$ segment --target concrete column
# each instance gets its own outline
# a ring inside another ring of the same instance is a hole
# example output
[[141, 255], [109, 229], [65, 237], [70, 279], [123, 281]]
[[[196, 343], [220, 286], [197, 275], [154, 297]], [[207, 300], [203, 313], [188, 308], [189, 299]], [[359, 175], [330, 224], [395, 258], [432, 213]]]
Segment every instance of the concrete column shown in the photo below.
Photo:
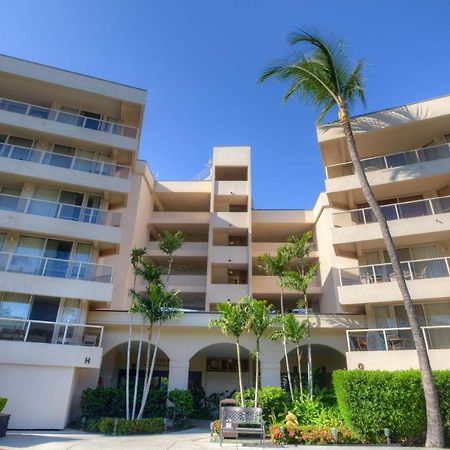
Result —
[[280, 386], [280, 362], [274, 361], [267, 362], [263, 361], [261, 363], [261, 382], [262, 386]]
[[189, 364], [189, 360], [181, 361], [177, 361], [169, 360], [169, 377], [168, 388], [169, 392], [175, 389], [188, 389]]

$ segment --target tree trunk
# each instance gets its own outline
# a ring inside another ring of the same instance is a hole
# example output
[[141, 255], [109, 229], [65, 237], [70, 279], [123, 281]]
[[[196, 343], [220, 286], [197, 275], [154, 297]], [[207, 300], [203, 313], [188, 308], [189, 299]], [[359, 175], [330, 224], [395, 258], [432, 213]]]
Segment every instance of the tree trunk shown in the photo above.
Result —
[[238, 364], [238, 373], [239, 385], [241, 401], [241, 407], [244, 407], [244, 400], [243, 387], [242, 376], [241, 365], [240, 348], [239, 339], [236, 339], [236, 344]]
[[131, 419], [135, 419], [135, 415], [137, 403], [137, 398], [139, 379], [140, 364], [141, 358], [142, 347], [144, 331], [145, 326], [144, 325], [144, 320], [142, 319], [141, 331], [139, 343], [138, 350], [136, 365], [135, 384], [134, 388], [133, 403], [131, 418]]
[[283, 346], [285, 358], [285, 363], [287, 372], [288, 382], [289, 389], [292, 402], [294, 402], [294, 394], [293, 390], [289, 363], [287, 349], [287, 343], [285, 330], [284, 319], [284, 308], [283, 289], [281, 285], [282, 280], [280, 277], [280, 304], [282, 320], [283, 342]]
[[147, 383], [150, 367], [151, 344], [152, 336], [153, 324], [150, 324], [147, 340], [147, 344], [146, 363], [145, 370], [144, 387], [144, 389]]
[[311, 339], [310, 329], [309, 314], [309, 307], [308, 303], [307, 294], [305, 290], [304, 295], [307, 325], [307, 372], [308, 392], [311, 399], [313, 398], [313, 375], [312, 362]]
[[387, 222], [382, 212], [370, 186], [359, 157], [356, 146], [346, 105], [342, 103], [339, 107], [339, 118], [342, 125], [353, 165], [364, 195], [379, 224], [402, 297], [409, 322], [418, 357], [426, 405], [427, 427], [426, 447], [444, 447], [444, 438], [442, 422], [437, 395], [429, 359], [422, 330], [419, 324], [405, 279]]
[[302, 378], [301, 363], [302, 351], [299, 350], [299, 347], [297, 343], [296, 350], [297, 356], [298, 368], [299, 384], [300, 396], [303, 397], [303, 391]]
[[137, 418], [137, 419], [141, 419], [143, 415], [148, 396], [150, 390], [152, 377], [155, 365], [156, 359], [160, 338], [162, 324], [159, 322], [158, 328], [154, 351], [153, 353], [151, 365], [147, 381], [147, 383], [144, 388], [141, 405]]
[[129, 403], [130, 398], [129, 394], [130, 376], [131, 351], [132, 324], [132, 313], [129, 313], [129, 330], [128, 334], [127, 355], [126, 378], [126, 416], [127, 420], [130, 420], [130, 401]]
[[256, 339], [256, 358], [255, 379], [255, 394], [254, 407], [256, 408], [258, 405], [258, 401], [259, 381], [259, 357], [260, 351], [259, 353], [260, 347], [260, 340], [258, 336]]

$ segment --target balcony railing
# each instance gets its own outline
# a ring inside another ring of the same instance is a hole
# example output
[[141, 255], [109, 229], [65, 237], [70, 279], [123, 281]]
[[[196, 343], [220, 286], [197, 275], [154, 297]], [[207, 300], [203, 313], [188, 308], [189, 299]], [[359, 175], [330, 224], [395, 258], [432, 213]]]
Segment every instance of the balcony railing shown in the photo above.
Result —
[[113, 278], [113, 266], [100, 265], [89, 263], [69, 260], [34, 256], [0, 252], [0, 271], [25, 274], [87, 281], [107, 283], [111, 283]]
[[[353, 330], [346, 330], [348, 349], [349, 352], [360, 351], [385, 351], [408, 350], [415, 350], [415, 345], [410, 328], [377, 328], [375, 329]], [[421, 327], [424, 337], [426, 346], [428, 350], [443, 349], [450, 349], [450, 325], [443, 325], [441, 326], [425, 326]]]
[[105, 176], [127, 179], [130, 177], [130, 167], [111, 163], [65, 155], [53, 152], [43, 151], [32, 148], [5, 144], [0, 144], [0, 157], [26, 161], [46, 165], [85, 172]]
[[42, 119], [54, 121], [70, 125], [122, 136], [132, 138], [137, 138], [138, 134], [138, 128], [133, 127], [119, 123], [107, 121], [54, 109], [3, 98], [0, 98], [0, 110], [21, 114]]
[[[447, 158], [450, 158], [450, 144], [442, 144], [433, 146], [401, 152], [392, 153], [382, 156], [362, 159], [361, 162], [365, 171], [368, 172], [380, 170], [425, 162]], [[327, 179], [353, 175], [354, 171], [353, 164], [350, 162], [326, 166]]]
[[103, 225], [115, 227], [119, 227], [121, 222], [121, 214], [105, 210], [60, 203], [4, 194], [0, 194], [0, 210], [10, 211], [22, 213], [42, 216], [87, 223]]
[[[385, 218], [388, 221], [432, 215], [450, 212], [450, 196], [444, 196], [435, 198], [383, 205], [380, 207]], [[333, 214], [333, 223], [335, 227], [340, 227], [376, 223], [376, 218], [371, 208], [362, 208]]]
[[0, 340], [28, 342], [85, 346], [100, 347], [102, 342], [103, 332], [103, 326], [84, 325], [68, 323], [18, 319], [10, 318], [0, 318]]
[[[395, 275], [393, 267], [391, 263], [383, 264], [367, 265], [350, 268], [340, 269], [340, 282], [341, 286], [359, 285], [364, 284], [381, 283], [395, 281]], [[402, 270], [406, 280], [413, 280], [437, 278], [450, 276], [450, 257], [439, 258], [405, 261], [400, 263]]]

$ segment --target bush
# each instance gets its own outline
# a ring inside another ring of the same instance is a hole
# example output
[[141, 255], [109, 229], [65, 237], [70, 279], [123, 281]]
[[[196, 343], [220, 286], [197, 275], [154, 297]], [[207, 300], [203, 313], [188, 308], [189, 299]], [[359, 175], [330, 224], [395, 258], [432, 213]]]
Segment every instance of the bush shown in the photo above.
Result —
[[177, 419], [189, 417], [193, 414], [194, 410], [193, 405], [193, 396], [190, 390], [175, 389], [169, 393], [168, 399], [172, 402], [173, 406], [169, 408], [171, 415], [173, 419]]
[[0, 412], [1, 414], [4, 409], [7, 403], [8, 399], [3, 397], [0, 397]]
[[86, 423], [86, 431], [92, 433], [97, 433], [100, 431], [99, 426], [100, 419], [98, 418], [89, 418]]
[[[339, 407], [345, 422], [352, 431], [368, 437], [374, 442], [380, 442], [384, 440], [383, 432], [386, 427], [390, 429], [392, 438], [403, 443], [422, 443], [426, 429], [426, 417], [424, 397], [419, 370], [395, 371], [369, 371], [355, 370], [351, 371], [341, 370], [333, 372], [333, 382]], [[450, 426], [450, 371], [435, 371], [433, 375], [435, 380], [444, 426]]]
[[[117, 425], [117, 435], [144, 434], [162, 433], [165, 430], [164, 419], [160, 418], [148, 418], [128, 421], [123, 418], [119, 418]], [[104, 417], [99, 420], [98, 428], [101, 433], [110, 435], [114, 433], [114, 426], [115, 418], [108, 417]]]
[[344, 425], [344, 421], [337, 406], [325, 406], [318, 396], [311, 399], [307, 394], [300, 399], [296, 399], [292, 405], [290, 410], [294, 413], [297, 418], [299, 423], [303, 425], [312, 425], [331, 428], [332, 427], [340, 427]]

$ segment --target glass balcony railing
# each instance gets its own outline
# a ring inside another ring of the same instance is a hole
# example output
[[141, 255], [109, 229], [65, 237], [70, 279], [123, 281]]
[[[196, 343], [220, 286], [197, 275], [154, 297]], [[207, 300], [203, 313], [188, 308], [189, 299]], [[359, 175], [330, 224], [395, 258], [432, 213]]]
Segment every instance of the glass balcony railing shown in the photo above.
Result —
[[[392, 153], [378, 157], [366, 158], [361, 160], [365, 172], [375, 171], [403, 166], [437, 160], [446, 158], [450, 158], [450, 144], [442, 144], [433, 146], [401, 152]], [[353, 164], [350, 162], [326, 166], [327, 179], [342, 177], [354, 174]]]
[[65, 155], [57, 153], [39, 150], [32, 148], [16, 146], [5, 144], [0, 144], [0, 157], [26, 161], [46, 165], [96, 174], [100, 175], [126, 179], [130, 178], [130, 167], [111, 163]]
[[4, 98], [0, 98], [0, 110], [11, 112], [41, 119], [49, 120], [84, 128], [131, 138], [137, 138], [138, 134], [138, 128], [114, 122], [102, 120], [82, 115], [79, 115], [63, 111], [30, 104]]
[[103, 326], [98, 326], [66, 323], [19, 319], [0, 317], [0, 340], [27, 342], [33, 342], [70, 345], [101, 347], [103, 332]]
[[[450, 212], [450, 196], [444, 196], [435, 198], [399, 203], [384, 205], [380, 206], [384, 216], [387, 221], [433, 215]], [[376, 219], [371, 208], [363, 208], [336, 213], [333, 214], [333, 223], [335, 227], [341, 227], [358, 225], [376, 223]]]
[[[415, 345], [410, 328], [378, 328], [376, 329], [352, 330], [347, 330], [347, 343], [349, 352], [360, 351], [387, 351], [410, 350], [415, 350]], [[441, 349], [450, 349], [450, 325], [442, 325], [440, 326], [425, 326], [421, 327], [424, 335], [426, 347], [430, 350]]]
[[91, 263], [69, 260], [18, 254], [0, 252], [0, 271], [4, 272], [19, 273], [31, 275], [44, 276], [77, 280], [106, 283], [111, 283], [113, 278], [113, 266], [98, 265]]
[[120, 227], [121, 219], [121, 214], [100, 209], [86, 207], [54, 202], [3, 194], [0, 194], [0, 210], [10, 211], [41, 216], [49, 217], [86, 223], [103, 225], [115, 227]]
[[[367, 265], [350, 268], [340, 269], [340, 282], [341, 286], [346, 286], [389, 282], [396, 281], [393, 267], [391, 263], [383, 264]], [[446, 277], [450, 277], [450, 257], [445, 257], [441, 258], [425, 259], [420, 260], [406, 261], [400, 263], [404, 275], [407, 280], [411, 280], [428, 279]]]

